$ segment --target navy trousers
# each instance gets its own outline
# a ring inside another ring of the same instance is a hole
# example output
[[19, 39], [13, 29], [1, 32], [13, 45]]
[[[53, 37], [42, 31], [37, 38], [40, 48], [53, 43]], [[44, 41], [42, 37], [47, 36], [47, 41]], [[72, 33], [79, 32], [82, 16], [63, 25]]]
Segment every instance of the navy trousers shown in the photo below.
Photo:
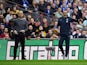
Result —
[[[59, 47], [63, 55], [65, 55], [67, 57], [69, 53], [69, 46], [70, 40], [70, 36], [60, 36], [59, 45]], [[63, 43], [65, 39], [65, 48], [66, 46], [65, 50], [65, 54], [63, 48]]]

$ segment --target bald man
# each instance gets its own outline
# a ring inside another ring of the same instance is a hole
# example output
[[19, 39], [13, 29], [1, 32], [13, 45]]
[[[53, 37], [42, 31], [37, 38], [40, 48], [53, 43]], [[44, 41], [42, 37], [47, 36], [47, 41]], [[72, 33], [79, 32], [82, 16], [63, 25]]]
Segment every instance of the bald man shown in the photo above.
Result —
[[25, 20], [23, 11], [19, 11], [18, 16], [18, 18], [14, 20], [13, 24], [13, 28], [15, 37], [15, 41], [14, 52], [14, 60], [16, 60], [16, 55], [19, 42], [20, 42], [21, 46], [22, 58], [22, 60], [25, 60], [24, 56], [24, 52], [25, 42], [25, 32], [28, 28], [27, 21]]

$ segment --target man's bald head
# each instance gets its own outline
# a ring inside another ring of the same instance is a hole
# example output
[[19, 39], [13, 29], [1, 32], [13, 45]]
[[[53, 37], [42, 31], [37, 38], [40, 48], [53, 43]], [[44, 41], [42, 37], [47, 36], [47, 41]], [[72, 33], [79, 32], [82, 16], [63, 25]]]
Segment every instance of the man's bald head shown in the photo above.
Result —
[[24, 16], [24, 15], [23, 11], [19, 11], [18, 16], [20, 17], [18, 18], [23, 18]]

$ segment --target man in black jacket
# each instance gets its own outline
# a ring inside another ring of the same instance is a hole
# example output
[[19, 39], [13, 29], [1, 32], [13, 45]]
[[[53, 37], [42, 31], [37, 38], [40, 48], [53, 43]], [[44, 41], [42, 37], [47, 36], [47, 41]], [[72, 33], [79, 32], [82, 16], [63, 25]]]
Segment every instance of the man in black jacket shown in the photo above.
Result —
[[21, 43], [21, 48], [22, 56], [22, 60], [26, 59], [24, 58], [24, 54], [25, 40], [25, 31], [29, 28], [27, 26], [27, 22], [24, 18], [24, 15], [22, 11], [21, 10], [18, 14], [18, 18], [14, 20], [13, 24], [14, 22], [13, 27], [15, 37], [15, 41], [14, 52], [14, 61], [16, 59], [16, 55], [19, 42]]
[[[70, 36], [70, 32], [71, 26], [70, 28], [70, 23], [74, 21], [72, 20], [76, 21], [77, 20], [67, 17], [67, 11], [66, 9], [63, 13], [63, 17], [61, 17], [58, 21], [58, 26], [60, 26], [60, 34], [59, 47], [64, 57], [64, 58], [68, 58], [69, 50]], [[65, 54], [64, 51], [62, 46], [65, 39], [66, 49]]]

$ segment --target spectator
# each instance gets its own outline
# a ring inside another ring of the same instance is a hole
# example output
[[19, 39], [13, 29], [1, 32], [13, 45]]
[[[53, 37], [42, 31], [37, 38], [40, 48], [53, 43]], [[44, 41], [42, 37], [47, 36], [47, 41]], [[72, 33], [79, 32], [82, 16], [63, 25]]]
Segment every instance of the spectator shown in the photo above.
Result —
[[3, 18], [4, 18], [3, 14], [0, 14], [0, 24], [3, 23]]
[[32, 16], [30, 15], [28, 15], [27, 18], [28, 24], [31, 24], [31, 20]]
[[56, 20], [54, 23], [54, 29], [57, 29], [58, 27], [58, 22]]
[[26, 37], [27, 39], [34, 38], [35, 38], [35, 32], [33, 31], [33, 27], [34, 26], [30, 25], [29, 24], [28, 29], [26, 32]]
[[83, 26], [86, 27], [87, 27], [87, 20], [84, 20], [83, 22]]
[[81, 11], [78, 11], [78, 8], [74, 8], [73, 13], [71, 13], [76, 15], [76, 18], [77, 20], [81, 18], [82, 17], [81, 13], [82, 15]]
[[33, 27], [34, 33], [36, 29], [35, 26], [35, 22], [34, 18], [31, 18], [30, 20], [30, 24], [28, 24], [33, 26]]
[[12, 8], [8, 7], [5, 9], [6, 13], [4, 15], [5, 18], [7, 14], [10, 14], [8, 13], [12, 10], [10, 9]]
[[77, 8], [77, 3], [74, 2], [73, 5], [72, 9], [73, 7], [73, 9], [76, 8]]
[[85, 2], [83, 6], [83, 8], [87, 9], [87, 2]]
[[62, 14], [62, 9], [59, 7], [57, 11], [54, 13], [56, 18], [59, 19], [61, 16], [62, 18], [63, 12]]
[[80, 35], [81, 37], [81, 32], [78, 28], [74, 33], [73, 31], [73, 38], [79, 38]]
[[64, 1], [61, 6], [62, 10], [63, 11], [67, 9], [68, 7], [65, 1]]
[[0, 38], [4, 38], [6, 36], [3, 35], [4, 31], [5, 28], [3, 24], [1, 24], [0, 27]]
[[40, 38], [46, 38], [46, 33], [43, 29], [43, 26], [39, 26], [38, 32], [37, 36]]
[[[76, 20], [72, 20], [74, 21], [71, 23], [70, 22], [71, 26], [72, 31], [76, 30], [78, 28], [76, 27], [78, 23], [78, 20], [77, 20], [75, 15], [73, 13], [72, 18]], [[75, 23], [75, 21], [76, 21], [76, 22]]]
[[71, 17], [72, 11], [72, 9], [68, 8], [67, 7], [68, 17]]
[[9, 23], [9, 19], [10, 21], [13, 17], [12, 12], [11, 10], [6, 16], [5, 18], [7, 23]]
[[5, 28], [3, 33], [4, 37], [4, 39], [10, 40], [9, 33], [8, 32], [8, 28]]
[[52, 30], [48, 30], [48, 34], [47, 34], [46, 38], [52, 38], [53, 34]]
[[47, 34], [49, 29], [50, 29], [48, 25], [49, 24], [45, 24], [43, 25], [43, 29]]
[[19, 11], [16, 6], [13, 6], [13, 7], [12, 11], [13, 9], [12, 14], [18, 14], [19, 12]]
[[62, 5], [61, 4], [60, 0], [57, 0], [54, 2], [57, 9], [58, 8]]
[[50, 5], [48, 5], [45, 11], [45, 12], [48, 16], [53, 14], [53, 10], [52, 10]]
[[3, 18], [2, 24], [3, 24], [6, 29], [8, 27], [8, 23], [7, 23], [5, 18]]
[[0, 4], [0, 14], [5, 14], [6, 12], [4, 8], [3, 4]]
[[79, 1], [78, 4], [78, 9], [81, 10], [82, 10], [83, 6], [82, 1]]
[[38, 6], [36, 5], [38, 5], [36, 1], [37, 0], [33, 0], [32, 7], [34, 12], [37, 12], [38, 10]]
[[39, 11], [44, 12], [45, 12], [45, 6], [46, 8], [44, 1], [45, 0], [40, 0], [39, 3], [41, 4], [38, 5]]
[[57, 8], [55, 4], [53, 4], [55, 3], [51, 4], [51, 8], [54, 14], [55, 11], [56, 13]]
[[81, 38], [87, 38], [86, 34], [87, 36], [87, 31], [84, 30], [80, 33], [82, 34], [78, 37]]

